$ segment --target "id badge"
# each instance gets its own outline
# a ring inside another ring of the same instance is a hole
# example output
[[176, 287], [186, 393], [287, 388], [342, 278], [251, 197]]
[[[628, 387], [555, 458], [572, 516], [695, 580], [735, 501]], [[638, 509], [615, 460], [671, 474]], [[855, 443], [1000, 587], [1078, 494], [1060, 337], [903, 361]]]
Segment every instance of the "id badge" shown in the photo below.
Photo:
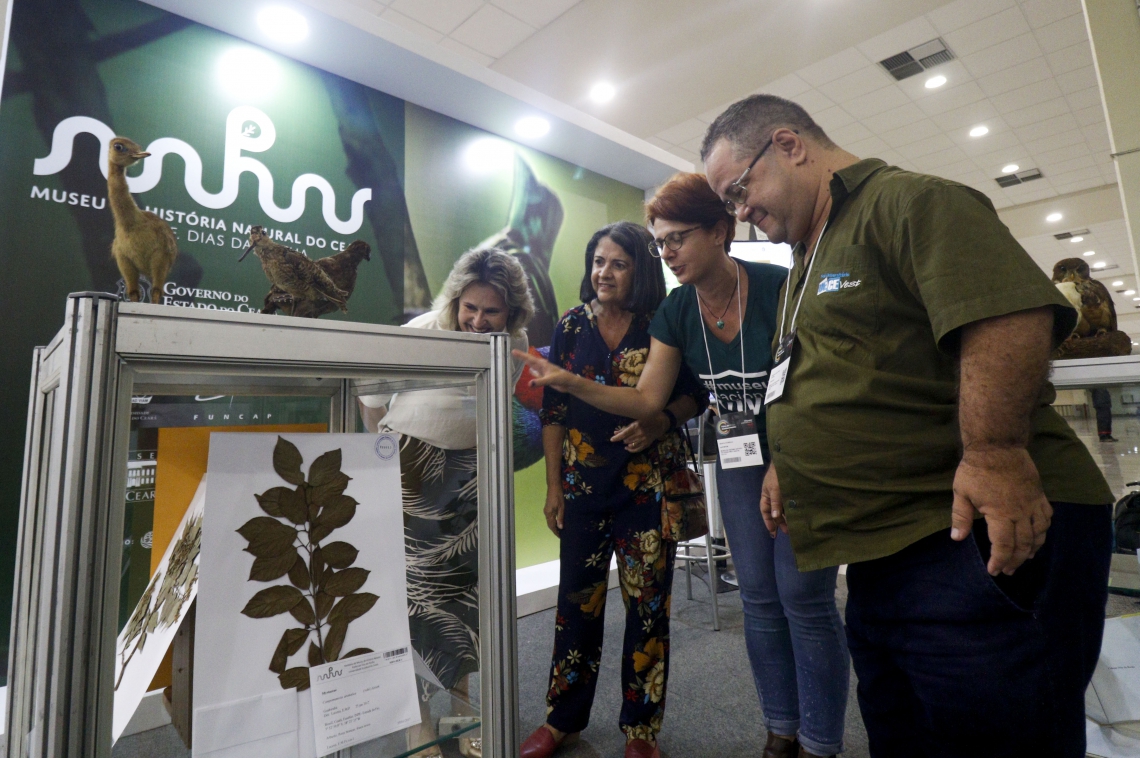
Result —
[[775, 355], [775, 365], [769, 373], [769, 377], [765, 399], [765, 406], [769, 405], [781, 398], [783, 394], [794, 348], [795, 340], [795, 329], [781, 340]]
[[760, 465], [764, 463], [761, 451], [759, 438], [753, 413], [747, 412], [735, 412], [720, 415], [715, 422], [716, 435], [721, 467], [725, 469]]

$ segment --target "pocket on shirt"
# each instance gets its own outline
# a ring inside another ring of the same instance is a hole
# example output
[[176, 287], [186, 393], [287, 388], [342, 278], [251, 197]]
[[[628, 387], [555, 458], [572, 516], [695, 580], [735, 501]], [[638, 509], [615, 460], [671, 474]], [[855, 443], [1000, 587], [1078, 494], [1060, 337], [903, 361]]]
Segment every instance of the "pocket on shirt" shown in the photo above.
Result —
[[881, 296], [880, 252], [872, 246], [851, 245], [829, 253], [816, 262], [810, 278], [804, 283], [807, 288], [799, 319], [802, 325], [816, 332], [842, 337], [858, 336], [863, 337], [873, 335], [879, 328], [879, 300]]

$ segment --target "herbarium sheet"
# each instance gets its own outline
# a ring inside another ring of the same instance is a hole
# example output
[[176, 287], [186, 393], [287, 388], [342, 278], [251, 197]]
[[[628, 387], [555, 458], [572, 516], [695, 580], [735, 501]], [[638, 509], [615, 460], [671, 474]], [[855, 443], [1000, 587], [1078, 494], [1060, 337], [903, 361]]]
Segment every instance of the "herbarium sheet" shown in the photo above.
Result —
[[[195, 756], [307, 758], [317, 756], [319, 747], [352, 745], [420, 722], [409, 637], [398, 440], [389, 434], [217, 434], [211, 434], [195, 644], [193, 752]], [[320, 683], [330, 681], [332, 669], [359, 672], [336, 696], [341, 708], [322, 708]], [[316, 723], [312, 687], [317, 687]]]

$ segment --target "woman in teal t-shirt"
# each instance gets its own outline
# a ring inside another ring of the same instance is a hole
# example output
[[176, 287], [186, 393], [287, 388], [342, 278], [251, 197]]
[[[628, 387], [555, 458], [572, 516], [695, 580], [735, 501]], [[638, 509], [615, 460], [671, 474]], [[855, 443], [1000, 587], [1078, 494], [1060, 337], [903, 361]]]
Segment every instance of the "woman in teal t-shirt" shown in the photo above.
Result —
[[742, 262], [727, 256], [736, 222], [701, 174], [679, 174], [662, 186], [646, 208], [654, 234], [656, 250], [683, 286], [671, 292], [650, 324], [651, 348], [636, 389], [605, 386], [569, 373], [537, 357], [515, 354], [529, 364], [537, 385], [554, 387], [608, 412], [640, 419], [659, 412], [668, 401], [683, 361], [713, 395], [719, 414], [718, 426], [757, 434], [763, 463], [754, 466], [756, 441], [747, 437], [725, 440], [717, 464], [718, 495], [742, 598], [747, 649], [768, 732], [764, 757], [831, 756], [841, 751], [847, 697], [849, 660], [843, 624], [835, 605], [836, 567], [799, 573], [787, 534], [769, 535], [759, 509], [761, 487], [769, 459], [764, 424], [763, 400], [772, 363], [771, 343], [777, 328], [778, 293], [787, 271], [775, 266]]

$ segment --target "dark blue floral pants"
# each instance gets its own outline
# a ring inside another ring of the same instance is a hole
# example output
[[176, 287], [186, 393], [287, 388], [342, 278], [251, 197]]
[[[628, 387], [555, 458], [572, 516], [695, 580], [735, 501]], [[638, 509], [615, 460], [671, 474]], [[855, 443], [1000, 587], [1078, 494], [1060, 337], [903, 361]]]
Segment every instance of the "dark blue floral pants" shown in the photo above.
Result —
[[622, 669], [623, 703], [618, 723], [628, 739], [654, 741], [662, 723], [668, 671], [670, 597], [676, 544], [660, 540], [660, 503], [654, 496], [646, 502], [632, 503], [617, 512], [585, 512], [573, 500], [567, 502], [561, 539], [559, 591], [554, 651], [548, 695], [548, 724], [567, 734], [583, 730], [588, 724], [601, 657], [610, 559], [616, 549], [620, 583], [626, 614]]

